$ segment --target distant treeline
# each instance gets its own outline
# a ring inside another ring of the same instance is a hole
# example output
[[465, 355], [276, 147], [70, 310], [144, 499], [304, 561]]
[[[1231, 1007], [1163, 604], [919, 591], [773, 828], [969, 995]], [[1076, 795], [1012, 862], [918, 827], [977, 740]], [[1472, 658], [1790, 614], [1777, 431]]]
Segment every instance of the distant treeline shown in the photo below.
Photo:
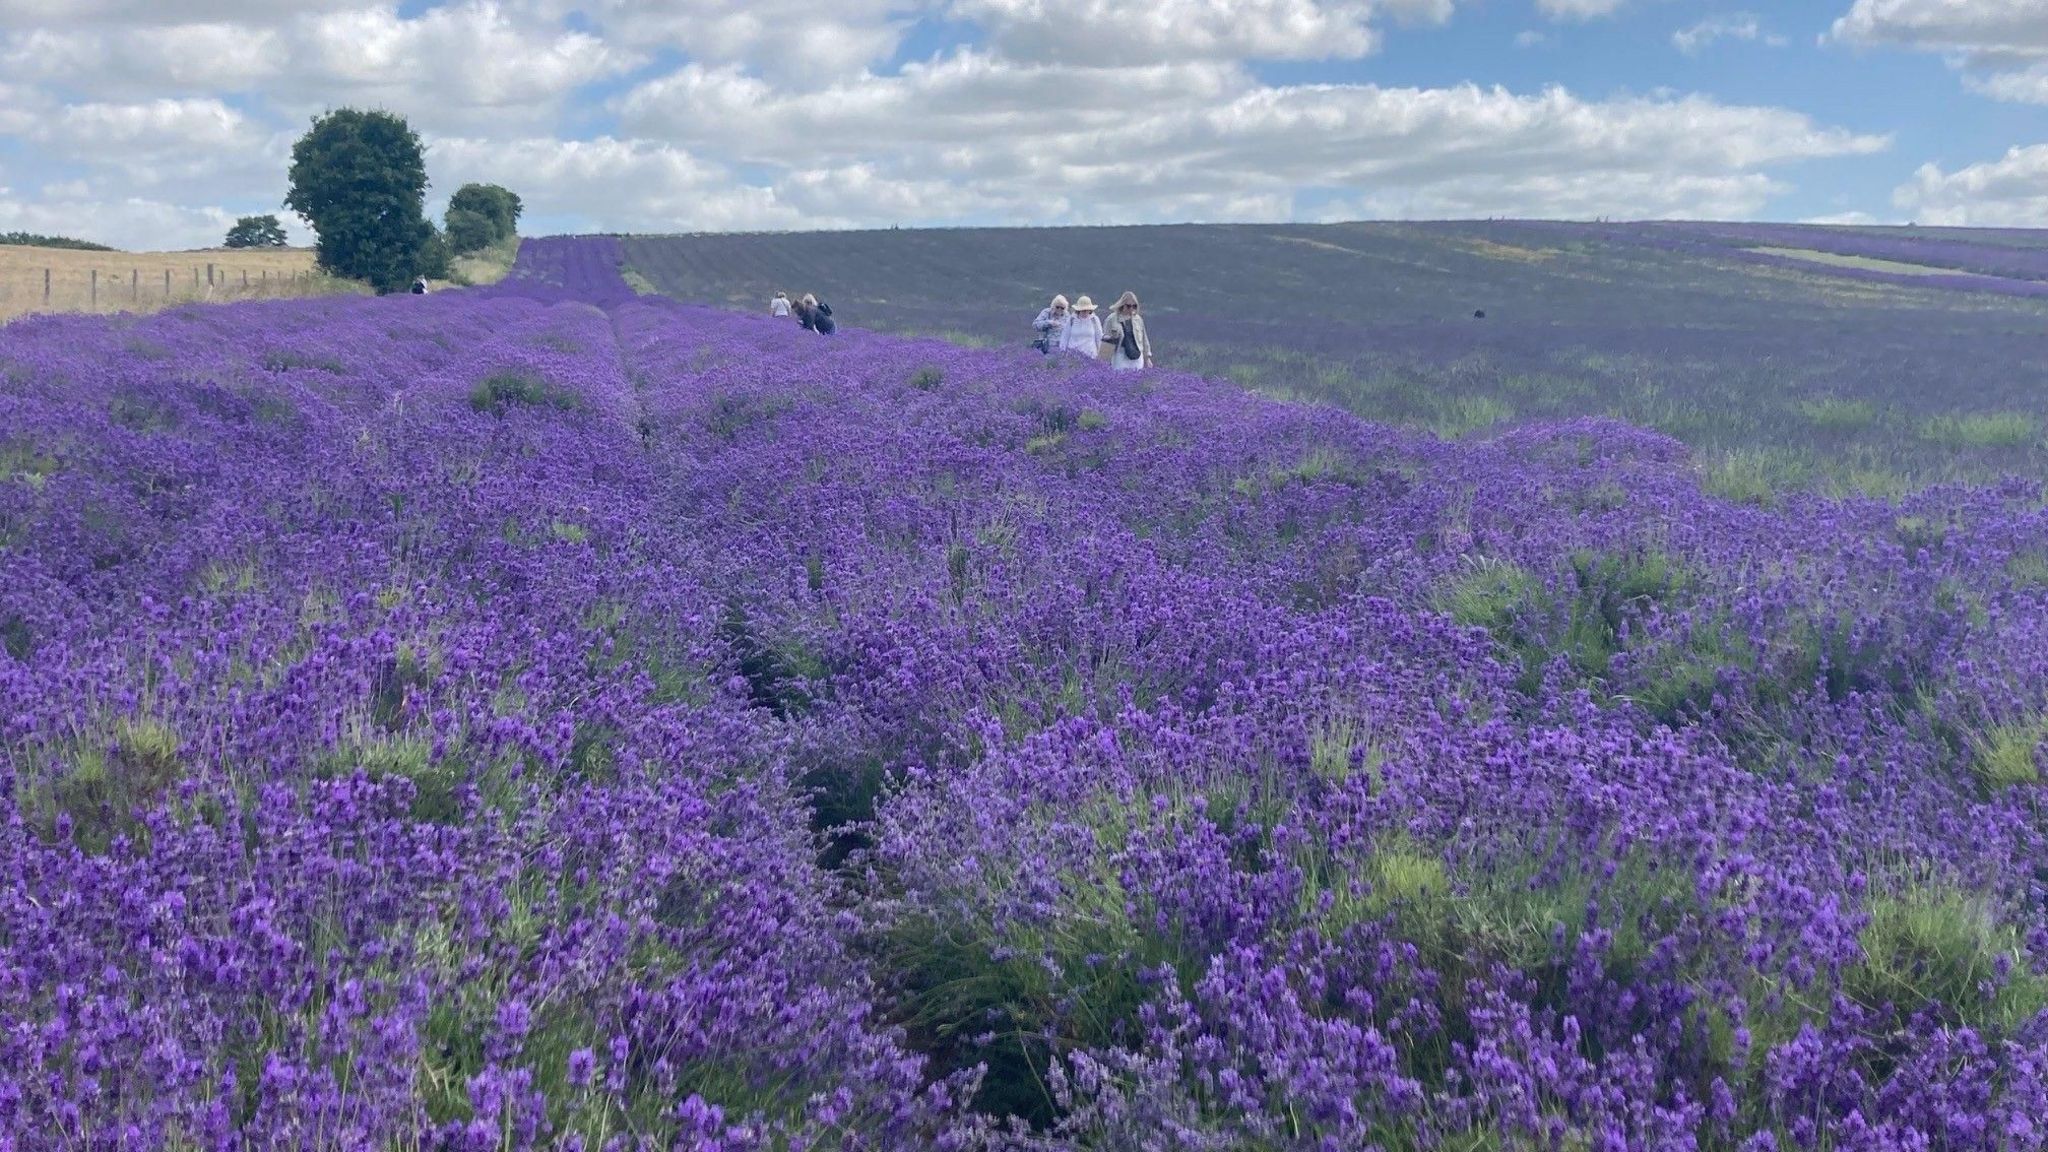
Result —
[[96, 251], [116, 251], [111, 246], [65, 237], [49, 236], [17, 231], [0, 234], [0, 245], [15, 246], [29, 246]]

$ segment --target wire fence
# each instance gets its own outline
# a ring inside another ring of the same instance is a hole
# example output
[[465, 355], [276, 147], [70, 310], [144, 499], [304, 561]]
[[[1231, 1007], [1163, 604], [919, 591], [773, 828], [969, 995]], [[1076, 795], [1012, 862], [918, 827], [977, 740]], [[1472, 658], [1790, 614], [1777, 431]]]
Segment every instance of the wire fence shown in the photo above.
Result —
[[34, 312], [117, 311], [151, 310], [178, 303], [303, 295], [321, 291], [328, 279], [310, 267], [287, 267], [230, 261], [128, 263], [124, 268], [112, 261], [34, 264], [7, 260], [0, 254], [0, 319]]

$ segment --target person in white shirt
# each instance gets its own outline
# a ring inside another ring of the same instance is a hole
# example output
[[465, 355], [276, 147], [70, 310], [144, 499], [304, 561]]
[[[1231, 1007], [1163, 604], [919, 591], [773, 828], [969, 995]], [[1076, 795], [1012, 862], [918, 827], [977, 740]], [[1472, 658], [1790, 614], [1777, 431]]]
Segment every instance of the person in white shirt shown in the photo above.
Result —
[[792, 313], [791, 302], [786, 292], [782, 291], [777, 291], [771, 301], [771, 315], [780, 318], [788, 318]]
[[1073, 317], [1064, 330], [1064, 339], [1060, 346], [1064, 351], [1080, 354], [1092, 359], [1100, 359], [1103, 336], [1103, 327], [1100, 319], [1096, 314], [1096, 306], [1089, 296], [1083, 294], [1073, 304]]

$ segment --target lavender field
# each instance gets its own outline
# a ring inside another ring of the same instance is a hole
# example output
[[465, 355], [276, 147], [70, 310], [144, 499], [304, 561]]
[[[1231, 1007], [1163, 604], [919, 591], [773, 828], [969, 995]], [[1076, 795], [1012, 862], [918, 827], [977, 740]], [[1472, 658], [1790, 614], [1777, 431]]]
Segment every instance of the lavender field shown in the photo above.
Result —
[[[1585, 411], [1438, 436], [1175, 371], [1132, 377], [1023, 350], [873, 334], [854, 305], [840, 336], [634, 293], [619, 276], [631, 244], [530, 240], [505, 284], [461, 293], [185, 308], [146, 318], [31, 317], [0, 333], [0, 1149], [1370, 1150], [2023, 1150], [2048, 1148], [2048, 854], [2040, 765], [2048, 723], [2048, 495], [2041, 472], [1840, 500], [1789, 486], [1730, 500], [1682, 440]], [[1987, 333], [2032, 304], [1985, 295]], [[1982, 396], [2019, 405], [2021, 379], [1985, 379]], [[1915, 402], [1909, 362], [1886, 386]]]
[[1460, 437], [1580, 417], [1607, 417], [1667, 433], [1691, 447], [1693, 463], [1722, 496], [1768, 506], [1790, 492], [1898, 496], [1941, 482], [1991, 483], [2008, 474], [2048, 477], [2048, 232], [1695, 224], [1496, 222], [898, 231], [625, 238], [626, 262], [652, 286], [681, 299], [758, 311], [775, 288], [820, 290], [849, 323], [906, 334], [1016, 347], [1029, 341], [1028, 321], [1054, 292], [1140, 293], [1161, 364], [1230, 380], [1274, 396], [1332, 404], [1369, 419]]

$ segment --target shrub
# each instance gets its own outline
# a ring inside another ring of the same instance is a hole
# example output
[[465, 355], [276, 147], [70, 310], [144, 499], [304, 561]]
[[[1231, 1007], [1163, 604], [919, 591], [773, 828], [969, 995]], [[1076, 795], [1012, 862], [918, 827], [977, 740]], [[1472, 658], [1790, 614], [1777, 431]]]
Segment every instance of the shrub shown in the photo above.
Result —
[[941, 369], [927, 365], [915, 372], [909, 379], [909, 385], [914, 389], [927, 392], [935, 390], [944, 380], [944, 374]]

